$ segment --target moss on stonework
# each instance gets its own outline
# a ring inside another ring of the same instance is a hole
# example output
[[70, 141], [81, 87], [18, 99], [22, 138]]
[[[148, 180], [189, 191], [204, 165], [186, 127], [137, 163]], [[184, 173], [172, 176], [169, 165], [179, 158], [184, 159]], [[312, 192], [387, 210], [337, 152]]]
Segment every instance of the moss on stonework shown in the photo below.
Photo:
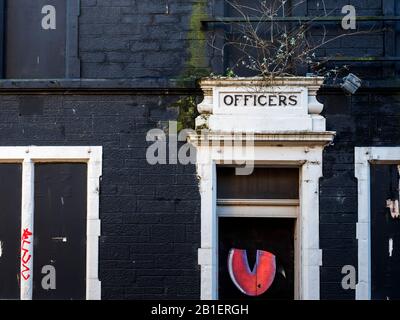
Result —
[[188, 96], [183, 98], [182, 98], [173, 104], [172, 108], [173, 107], [177, 108], [179, 113], [177, 120], [177, 128], [178, 132], [184, 129], [195, 129], [195, 119], [199, 114], [197, 110], [197, 102], [195, 96]]
[[206, 33], [202, 28], [201, 20], [208, 16], [206, 11], [207, 5], [207, 0], [201, 0], [193, 4], [193, 5], [189, 23], [189, 30], [187, 34], [188, 48], [188, 52], [189, 58], [185, 65], [184, 70], [179, 77], [178, 82], [192, 82], [209, 75], [210, 71], [207, 54], [207, 38]]
[[[188, 84], [193, 85], [193, 83], [203, 77], [210, 75], [210, 71], [207, 54], [207, 37], [205, 32], [202, 28], [201, 20], [207, 17], [207, 0], [200, 0], [197, 2], [193, 3], [192, 11], [189, 23], [189, 32], [187, 33], [188, 49], [188, 60], [187, 60], [183, 71], [177, 80], [177, 84], [181, 86], [185, 86]], [[196, 96], [193, 95], [182, 98], [173, 104], [173, 107], [177, 108], [179, 113], [177, 121], [178, 132], [184, 129], [195, 129], [195, 120], [198, 115]]]
[[209, 114], [203, 114], [199, 117], [201, 117], [203, 124], [200, 125], [196, 127], [196, 132], [197, 134], [201, 134], [203, 130], [208, 130], [209, 128], [207, 123], [208, 123]]

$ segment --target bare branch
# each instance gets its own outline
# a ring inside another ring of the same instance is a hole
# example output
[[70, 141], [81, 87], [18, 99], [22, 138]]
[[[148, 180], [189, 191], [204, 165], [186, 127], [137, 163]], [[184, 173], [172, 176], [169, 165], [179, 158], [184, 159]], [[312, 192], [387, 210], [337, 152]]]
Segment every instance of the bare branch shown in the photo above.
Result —
[[[239, 55], [232, 68], [244, 67], [263, 77], [271, 77], [283, 75], [294, 75], [297, 67], [301, 65], [315, 67], [324, 70], [322, 65], [330, 60], [329, 58], [321, 59], [317, 57], [316, 52], [327, 45], [344, 37], [362, 35], [380, 31], [374, 30], [375, 26], [368, 30], [329, 36], [327, 27], [323, 24], [321, 33], [317, 35], [317, 42], [313, 35], [312, 31], [316, 28], [318, 16], [306, 22], [302, 21], [295, 22], [277, 22], [275, 18], [281, 16], [285, 17], [290, 16], [295, 8], [306, 2], [305, 0], [292, 1], [284, 0], [260, 0], [259, 5], [251, 6], [242, 4], [237, 0], [224, 0], [240, 17], [242, 22], [226, 25], [231, 30], [218, 40], [216, 36], [211, 37], [210, 46], [223, 56], [226, 48], [234, 48]], [[321, 0], [324, 16], [328, 16], [337, 9], [327, 11], [324, 0]], [[327, 73], [332, 72], [337, 76], [338, 70], [326, 70]], [[218, 46], [218, 42], [224, 43]]]

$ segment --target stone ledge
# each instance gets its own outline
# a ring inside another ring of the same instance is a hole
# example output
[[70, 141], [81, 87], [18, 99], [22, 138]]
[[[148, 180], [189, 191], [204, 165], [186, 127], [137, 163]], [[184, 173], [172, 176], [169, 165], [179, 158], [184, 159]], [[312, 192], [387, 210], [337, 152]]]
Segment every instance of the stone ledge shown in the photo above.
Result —
[[6, 79], [0, 80], [0, 93], [19, 92], [29, 91], [30, 92], [52, 92], [81, 91], [106, 92], [117, 91], [130, 93], [143, 91], [148, 93], [154, 91], [172, 91], [189, 92], [197, 91], [201, 93], [196, 87], [195, 81], [185, 80], [180, 81], [175, 79], [163, 78], [156, 79], [150, 78], [136, 78], [134, 79]]
[[[225, 141], [229, 145], [234, 146], [240, 142], [251, 142], [258, 146], [306, 146], [304, 145], [313, 146], [325, 146], [330, 144], [333, 140], [336, 133], [331, 131], [315, 132], [304, 132], [301, 131], [297, 132], [272, 132], [244, 133], [243, 134], [237, 133], [215, 132], [203, 132], [200, 134], [195, 134], [189, 135], [189, 141], [197, 146], [212, 146], [214, 143], [218, 146], [223, 146]], [[217, 141], [221, 144], [216, 144]]]

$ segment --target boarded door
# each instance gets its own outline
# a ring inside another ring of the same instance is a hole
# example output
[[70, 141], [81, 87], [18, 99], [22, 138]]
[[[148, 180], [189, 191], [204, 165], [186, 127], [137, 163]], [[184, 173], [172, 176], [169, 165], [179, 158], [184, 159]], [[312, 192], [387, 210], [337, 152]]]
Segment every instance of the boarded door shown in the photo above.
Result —
[[372, 299], [400, 299], [400, 218], [394, 217], [395, 212], [391, 213], [391, 209], [387, 205], [393, 203], [393, 211], [396, 211], [396, 202], [399, 198], [399, 174], [397, 165], [387, 165], [379, 164], [377, 165], [371, 165], [371, 270], [372, 284], [371, 295]]
[[67, 1], [63, 0], [8, 0], [6, 3], [6, 29], [5, 78], [64, 78], [66, 73], [66, 9]]
[[[48, 163], [35, 165], [35, 198], [34, 231], [35, 238], [34, 251], [34, 267], [33, 274], [34, 278], [33, 299], [85, 299], [86, 277], [86, 216], [87, 210], [86, 206], [87, 192], [87, 165], [79, 163]], [[46, 289], [46, 284], [43, 288], [42, 279], [47, 275], [41, 273], [45, 266], [52, 266], [56, 272], [56, 289]]]
[[0, 299], [19, 299], [20, 295], [19, 288], [20, 259], [21, 219], [21, 204], [22, 166], [19, 164], [0, 164]]

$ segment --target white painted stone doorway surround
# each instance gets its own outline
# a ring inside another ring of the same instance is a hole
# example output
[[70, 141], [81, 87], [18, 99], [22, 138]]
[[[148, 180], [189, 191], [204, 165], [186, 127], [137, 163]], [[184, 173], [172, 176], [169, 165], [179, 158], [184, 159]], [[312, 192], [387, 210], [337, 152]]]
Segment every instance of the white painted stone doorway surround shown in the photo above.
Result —
[[[22, 166], [22, 188], [21, 211], [21, 237], [26, 229], [30, 230], [34, 235], [34, 172], [36, 163], [41, 163], [78, 162], [87, 163], [87, 200], [86, 265], [86, 300], [101, 300], [101, 283], [98, 276], [99, 260], [99, 238], [101, 228], [99, 214], [99, 190], [100, 178], [102, 174], [102, 147], [98, 146], [11, 146], [9, 147], [0, 147], [0, 163], [20, 163]], [[20, 292], [20, 296], [21, 300], [31, 300], [33, 289], [33, 279], [31, 276], [28, 280], [21, 281]], [[32, 255], [28, 265], [29, 269], [33, 270], [34, 249], [33, 251], [33, 242], [29, 244], [29, 251]], [[24, 268], [21, 260], [21, 270]]]
[[[243, 161], [257, 165], [285, 165], [299, 168], [300, 174], [299, 188], [300, 192], [299, 211], [297, 219], [299, 226], [299, 245], [296, 299], [320, 299], [320, 267], [322, 263], [322, 252], [319, 247], [319, 180], [322, 175], [322, 154], [324, 147], [332, 142], [335, 133], [326, 131], [325, 120], [320, 114], [324, 106], [316, 100], [316, 94], [323, 82], [323, 78], [315, 77], [292, 77], [290, 78], [278, 78], [268, 81], [258, 78], [231, 78], [203, 79], [200, 84], [204, 94], [204, 100], [198, 107], [200, 115], [196, 120], [197, 131], [189, 136], [189, 141], [197, 147], [197, 170], [201, 199], [201, 248], [199, 248], [198, 257], [201, 268], [201, 299], [218, 299], [218, 220], [216, 191], [217, 183], [216, 179], [217, 165], [224, 163], [243, 163]], [[231, 98], [224, 100], [225, 95], [243, 95], [267, 96], [261, 101], [266, 101], [270, 95], [296, 96], [297, 102], [296, 106], [245, 106], [243, 100], [238, 99], [237, 106], [230, 107], [223, 103], [230, 102]]]
[[358, 219], [356, 232], [358, 243], [358, 283], [356, 287], [356, 300], [370, 300], [372, 283], [371, 278], [371, 192], [370, 187], [371, 183], [370, 164], [400, 164], [400, 147], [355, 147], [355, 176], [358, 181]]

